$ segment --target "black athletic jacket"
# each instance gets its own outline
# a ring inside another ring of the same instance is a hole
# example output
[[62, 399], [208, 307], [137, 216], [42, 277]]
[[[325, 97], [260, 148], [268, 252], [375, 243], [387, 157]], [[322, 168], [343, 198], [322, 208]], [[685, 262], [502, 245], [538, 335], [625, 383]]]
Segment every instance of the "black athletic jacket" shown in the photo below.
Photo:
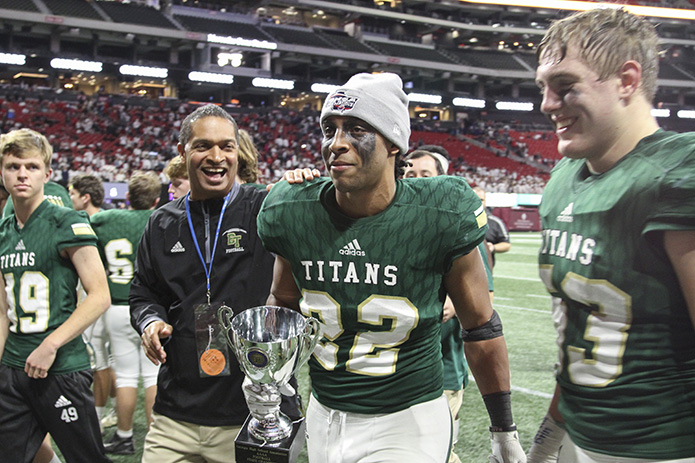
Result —
[[[131, 323], [139, 333], [155, 318], [173, 325], [173, 334], [164, 347], [168, 359], [160, 368], [157, 393], [154, 410], [173, 419], [208, 426], [241, 425], [249, 413], [241, 389], [243, 377], [233, 353], [229, 350], [231, 360], [229, 377], [200, 378], [195, 337], [194, 307], [206, 301], [206, 279], [204, 269], [194, 245], [186, 216], [185, 198], [180, 198], [155, 211], [148, 223], [138, 249], [136, 269], [130, 292]], [[266, 192], [252, 187], [238, 187], [238, 194], [227, 207], [220, 230], [211, 272], [211, 301], [223, 301], [236, 312], [266, 303], [272, 279], [273, 256], [265, 251], [257, 234], [256, 219]], [[205, 257], [207, 248], [211, 254], [223, 199], [190, 202], [190, 210], [201, 252]]]

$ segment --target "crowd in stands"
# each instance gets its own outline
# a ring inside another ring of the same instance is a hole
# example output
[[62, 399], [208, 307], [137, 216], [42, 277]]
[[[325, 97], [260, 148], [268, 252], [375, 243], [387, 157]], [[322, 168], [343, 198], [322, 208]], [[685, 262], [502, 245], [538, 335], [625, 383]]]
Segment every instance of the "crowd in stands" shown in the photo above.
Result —
[[[108, 182], [125, 182], [135, 170], [152, 170], [159, 174], [163, 184], [169, 181], [163, 171], [169, 159], [177, 155], [176, 147], [181, 121], [192, 109], [188, 103], [166, 104], [132, 104], [106, 96], [86, 96], [76, 93], [72, 98], [57, 92], [36, 92], [30, 88], [6, 88], [0, 88], [0, 132], [4, 133], [15, 128], [28, 127], [45, 134], [53, 146], [53, 180], [66, 186], [78, 174], [93, 174]], [[428, 142], [446, 145], [452, 157], [452, 168], [449, 173], [465, 177], [472, 185], [479, 185], [492, 192], [540, 193], [547, 179], [547, 162], [552, 163], [555, 159], [540, 158], [540, 153], [529, 157], [527, 148], [519, 152], [525, 132], [516, 132], [513, 139], [509, 129], [500, 130], [488, 122], [481, 122], [476, 131], [465, 130], [453, 135], [438, 130], [436, 126], [428, 127], [429, 133], [414, 131], [411, 140], [411, 149]], [[234, 112], [235, 108], [229, 108], [240, 127], [250, 133], [259, 152], [259, 184], [277, 181], [285, 171], [299, 167], [323, 168], [320, 152], [321, 131], [319, 125], [319, 112], [307, 109], [299, 111], [282, 109]], [[425, 140], [426, 135], [433, 135], [435, 139]]]

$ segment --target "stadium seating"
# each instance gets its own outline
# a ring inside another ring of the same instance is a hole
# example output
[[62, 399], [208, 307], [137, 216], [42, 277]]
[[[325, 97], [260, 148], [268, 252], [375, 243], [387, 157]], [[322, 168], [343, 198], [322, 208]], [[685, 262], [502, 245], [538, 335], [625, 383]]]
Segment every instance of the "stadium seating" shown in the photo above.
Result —
[[176, 15], [173, 17], [182, 25], [191, 31], [209, 34], [210, 33], [222, 36], [242, 37], [252, 40], [271, 40], [271, 38], [261, 30], [252, 24], [224, 20], [205, 18], [196, 16]]
[[93, 8], [91, 3], [80, 0], [43, 0], [44, 4], [48, 7], [51, 12], [56, 15], [74, 17], [95, 20], [104, 20], [94, 8]]
[[135, 24], [147, 26], [174, 29], [178, 28], [166, 16], [156, 9], [136, 4], [130, 4], [106, 1], [101, 1], [96, 3], [114, 22], [123, 23]]
[[[107, 181], [125, 180], [133, 170], [145, 168], [161, 171], [167, 160], [176, 154], [175, 148], [178, 135], [177, 123], [191, 108], [182, 101], [169, 101], [165, 104], [143, 98], [106, 95], [88, 98], [75, 92], [24, 89], [7, 86], [0, 88], [0, 110], [5, 116], [0, 122], [0, 132], [24, 126], [46, 133], [54, 147], [54, 171], [65, 171], [68, 178], [80, 172], [98, 172]], [[264, 182], [277, 180], [286, 170], [300, 166], [321, 166], [320, 149], [321, 135], [318, 124], [318, 112], [311, 110], [301, 112], [275, 109], [229, 108], [240, 126], [251, 133], [261, 154], [259, 162]], [[473, 183], [485, 176], [489, 191], [495, 191], [495, 181], [506, 191], [513, 191], [521, 181], [535, 192], [540, 192], [547, 177], [536, 165], [522, 163], [486, 148], [478, 142], [448, 133], [440, 132], [433, 126], [431, 131], [414, 131], [411, 137], [411, 149], [423, 144], [436, 144], [445, 147], [452, 155], [453, 174], [465, 176]], [[511, 132], [517, 140], [533, 139], [534, 133]], [[550, 151], [553, 141], [547, 139], [545, 147]]]

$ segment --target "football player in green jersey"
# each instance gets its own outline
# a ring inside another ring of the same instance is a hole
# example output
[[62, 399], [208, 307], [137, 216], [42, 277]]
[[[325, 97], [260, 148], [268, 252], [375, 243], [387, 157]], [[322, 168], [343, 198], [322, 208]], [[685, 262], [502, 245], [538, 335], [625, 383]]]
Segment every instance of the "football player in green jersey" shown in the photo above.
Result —
[[322, 153], [331, 177], [294, 186], [282, 181], [273, 187], [258, 217], [259, 233], [267, 249], [277, 254], [269, 304], [290, 307], [321, 320], [323, 337], [309, 363], [313, 391], [307, 413], [308, 454], [310, 462], [446, 462], [451, 444], [451, 416], [442, 389], [442, 373], [440, 327], [445, 296], [449, 293], [464, 331], [466, 354], [491, 416], [494, 462], [525, 462], [511, 414], [508, 359], [501, 324], [490, 303], [484, 267], [476, 248], [485, 234], [485, 216], [479, 199], [462, 179], [444, 176], [426, 181], [396, 180], [402, 173], [410, 132], [408, 101], [397, 74], [357, 74], [327, 97], [321, 116]]
[[[0, 292], [0, 443], [5, 461], [31, 462], [48, 432], [52, 436], [67, 462], [107, 462], [90, 387], [92, 377], [88, 352], [80, 334], [108, 308], [109, 293], [105, 275], [96, 248], [96, 237], [85, 215], [53, 204], [44, 198], [44, 186], [51, 174], [50, 164], [52, 149], [44, 136], [29, 129], [20, 129], [3, 135], [0, 139], [0, 167], [4, 185], [13, 199], [14, 214], [0, 221], [0, 267], [4, 291]], [[87, 295], [77, 306], [76, 288], [79, 277]]]
[[[468, 385], [468, 374], [460, 328], [451, 299], [447, 296], [444, 303], [441, 333], [443, 372], [443, 383], [444, 393], [448, 400], [449, 408], [454, 421], [453, 434], [453, 441], [449, 459], [449, 463], [460, 463], [460, 459], [454, 451], [459, 429], [459, 411], [462, 404], [464, 388]], [[445, 156], [446, 150], [435, 146], [427, 149], [439, 149], [444, 152], [428, 151], [421, 148], [408, 154], [405, 159], [409, 164], [405, 167], [404, 178], [426, 178], [444, 175], [448, 170], [448, 155]], [[493, 285], [492, 276], [487, 256], [485, 241], [483, 239], [477, 247], [485, 268], [491, 300], [493, 296]]]
[[111, 296], [111, 306], [105, 315], [105, 324], [108, 330], [116, 377], [116, 395], [117, 429], [114, 435], [105, 445], [107, 453], [124, 454], [131, 454], [135, 451], [133, 437], [133, 418], [137, 404], [138, 390], [138, 382], [141, 376], [145, 392], [145, 412], [148, 424], [151, 422], [151, 413], [156, 393], [157, 376], [159, 368], [146, 358], [138, 332], [131, 326], [128, 300], [137, 254], [137, 248], [147, 223], [159, 201], [161, 186], [159, 179], [153, 172], [135, 172], [129, 179], [126, 197], [129, 203], [129, 210], [113, 209], [101, 212], [90, 219], [99, 241], [99, 249], [103, 262], [107, 269], [108, 281]]
[[[93, 391], [96, 410], [103, 429], [105, 425], [104, 414], [108, 399], [110, 396], [115, 398], [115, 374], [109, 363], [110, 358], [108, 349], [109, 335], [105, 320], [106, 314], [104, 314], [84, 332], [83, 336], [90, 347], [93, 355], [94, 376]], [[68, 188], [68, 193], [75, 210], [86, 212], [90, 218], [101, 210], [105, 193], [102, 181], [94, 175], [79, 175], [72, 180]]]
[[555, 126], [559, 151], [564, 157], [553, 170], [540, 207], [543, 241], [539, 256], [540, 276], [553, 297], [553, 317], [557, 330], [560, 350], [555, 397], [529, 453], [529, 462], [587, 462], [695, 462], [695, 200], [695, 134], [676, 134], [660, 129], [651, 113], [658, 72], [659, 40], [654, 28], [648, 21], [622, 10], [596, 9], [570, 16], [553, 24], [539, 46], [536, 79], [543, 96], [541, 109]]

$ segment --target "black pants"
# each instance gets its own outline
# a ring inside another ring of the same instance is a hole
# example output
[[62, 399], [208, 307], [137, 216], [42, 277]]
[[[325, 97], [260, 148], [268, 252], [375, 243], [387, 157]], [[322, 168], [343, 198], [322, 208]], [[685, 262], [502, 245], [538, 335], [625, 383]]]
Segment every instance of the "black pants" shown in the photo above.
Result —
[[105, 453], [91, 389], [92, 375], [91, 371], [82, 371], [60, 375], [49, 375], [44, 379], [30, 379], [24, 371], [0, 365], [0, 462], [31, 463], [46, 434], [50, 434], [62, 453], [67, 463], [93, 463], [110, 462]]

